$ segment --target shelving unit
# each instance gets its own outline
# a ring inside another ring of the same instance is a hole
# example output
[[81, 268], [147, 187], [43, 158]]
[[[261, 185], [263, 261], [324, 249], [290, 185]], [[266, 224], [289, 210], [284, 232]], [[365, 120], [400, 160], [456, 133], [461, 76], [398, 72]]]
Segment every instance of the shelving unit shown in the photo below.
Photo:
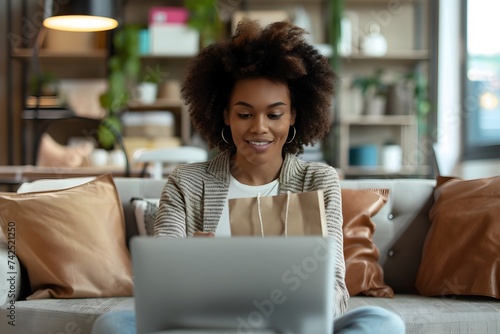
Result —
[[[11, 59], [20, 62], [25, 69], [26, 81], [32, 72], [33, 61], [37, 60], [42, 73], [49, 72], [54, 73], [58, 79], [106, 79], [108, 71], [108, 59], [111, 52], [107, 49], [94, 49], [88, 52], [65, 52], [51, 50], [41, 47], [34, 60], [34, 48], [12, 48]], [[38, 130], [46, 124], [54, 120], [70, 117], [76, 115], [66, 104], [48, 107], [42, 106], [37, 110], [26, 105], [21, 114], [23, 122], [23, 145], [22, 149], [23, 163], [35, 164], [33, 153]], [[175, 135], [180, 137], [183, 144], [189, 144], [191, 140], [191, 125], [187, 109], [179, 98], [175, 99], [160, 99], [150, 105], [140, 105], [132, 103], [127, 108], [131, 111], [140, 111], [155, 110], [162, 111], [167, 110], [172, 112], [176, 120]], [[176, 64], [169, 73], [174, 76], [178, 76], [178, 70], [184, 66], [179, 66], [187, 61], [188, 57], [173, 57], [154, 55], [144, 55], [140, 58], [144, 65], [163, 63], [172, 63]]]
[[23, 123], [22, 132], [22, 164], [36, 164], [34, 153], [39, 130], [54, 120], [75, 116], [74, 111], [70, 109], [67, 105], [58, 103], [49, 105], [40, 104], [38, 110], [30, 101], [27, 89], [28, 85], [29, 77], [35, 74], [33, 66], [35, 61], [39, 68], [40, 74], [49, 72], [54, 74], [59, 79], [101, 79], [106, 77], [107, 71], [107, 59], [110, 52], [106, 49], [94, 49], [89, 52], [65, 52], [48, 49], [43, 47], [45, 32], [42, 32], [35, 43], [40, 43], [40, 48], [38, 52], [33, 48], [13, 48], [10, 55], [11, 59], [18, 61], [24, 69], [25, 79], [23, 95], [24, 107], [20, 114]]
[[132, 103], [128, 106], [130, 111], [140, 111], [163, 110], [167, 110], [173, 113], [177, 121], [176, 124], [176, 133], [180, 134], [181, 142], [188, 145], [191, 141], [192, 132], [189, 114], [187, 108], [180, 99], [172, 98], [158, 98], [154, 104], [136, 104]]
[[[361, 96], [352, 93], [350, 87], [352, 80], [355, 76], [372, 74], [378, 67], [384, 70], [384, 79], [393, 80], [398, 76], [408, 72], [418, 72], [431, 81], [430, 76], [435, 50], [431, 36], [431, 31], [435, 18], [432, 9], [436, 6], [432, 0], [413, 0], [394, 2], [383, 0], [344, 0], [344, 14], [354, 13], [357, 26], [353, 26], [359, 38], [352, 43], [353, 53], [341, 57], [339, 73], [341, 84], [337, 89], [337, 96], [335, 101], [334, 120], [331, 135], [327, 140], [325, 157], [347, 177], [420, 177], [428, 175], [430, 168], [426, 167], [425, 153], [420, 150], [419, 143], [422, 139], [419, 131], [420, 121], [415, 109], [394, 111], [389, 115], [376, 116], [359, 114], [363, 101]], [[306, 11], [310, 20], [313, 43], [327, 45], [322, 48], [324, 56], [331, 56], [328, 33], [331, 1], [323, 0], [295, 1], [275, 0], [247, 0], [245, 9], [258, 11], [263, 10], [284, 10], [288, 12], [292, 21], [296, 6], [302, 6]], [[381, 149], [387, 141], [401, 146], [403, 154], [401, 171], [385, 170], [380, 162], [373, 166], [350, 166], [349, 161], [349, 148], [363, 143], [376, 144]], [[363, 53], [360, 47], [362, 37], [367, 33], [370, 22], [380, 23], [381, 31], [388, 43], [388, 53], [379, 57], [368, 56]], [[431, 91], [433, 87], [429, 86], [429, 100], [433, 98]]]
[[[429, 80], [433, 53], [433, 47], [429, 29], [433, 20], [430, 0], [416, 0], [390, 3], [384, 0], [345, 0], [344, 10], [347, 16], [351, 15], [357, 25], [353, 27], [359, 38], [351, 45], [354, 53], [341, 57], [340, 74], [342, 83], [337, 96], [334, 129], [334, 139], [337, 152], [335, 164], [350, 178], [369, 177], [425, 177], [430, 173], [425, 154], [420, 147], [421, 135], [419, 128], [419, 117], [415, 106], [406, 106], [404, 110], [392, 110], [391, 114], [369, 115], [363, 110], [364, 98], [359, 90], [351, 87], [355, 77], [372, 75], [377, 68], [383, 70], [383, 81], [388, 82], [396, 82], [400, 76], [409, 72], [418, 73]], [[373, 23], [378, 23], [381, 29], [381, 34], [387, 39], [388, 51], [383, 57], [366, 56], [360, 46], [361, 40], [368, 32], [368, 27]], [[358, 148], [366, 145], [376, 145], [378, 152], [378, 162], [372, 165], [352, 165], [349, 155], [351, 148]], [[386, 143], [400, 145], [402, 153], [401, 169], [397, 171], [384, 169], [382, 152]], [[432, 99], [430, 92], [428, 97]]]
[[[403, 112], [398, 115], [371, 116], [359, 114], [361, 99], [349, 95], [350, 80], [356, 75], [372, 73], [376, 68], [383, 68], [387, 76], [391, 77], [406, 71], [417, 71], [429, 79], [429, 96], [432, 100], [433, 83], [430, 75], [435, 57], [435, 45], [430, 32], [436, 19], [431, 11], [434, 7], [432, 0], [410, 0], [395, 2], [384, 0], [345, 0], [345, 10], [357, 12], [359, 19], [359, 28], [361, 32], [366, 31], [366, 24], [371, 21], [381, 21], [381, 32], [387, 39], [389, 48], [387, 55], [380, 57], [366, 56], [360, 51], [341, 58], [341, 67], [339, 74], [342, 80], [342, 86], [338, 90], [332, 134], [334, 145], [322, 145], [332, 151], [332, 165], [339, 168], [346, 177], [382, 177], [395, 175], [412, 176], [428, 175], [425, 158], [414, 158], [415, 152], [420, 153], [419, 119], [413, 111]], [[66, 78], [106, 78], [109, 49], [97, 49], [88, 53], [64, 53], [41, 49], [38, 56], [45, 69], [59, 73]], [[328, 43], [328, 20], [330, 1], [324, 0], [248, 0], [235, 3], [225, 10], [247, 9], [252, 10], [286, 10], [293, 15], [296, 6], [303, 6], [311, 19], [313, 43], [324, 45]], [[403, 149], [403, 166], [400, 172], [388, 172], [378, 165], [367, 168], [349, 165], [349, 147], [368, 142], [382, 146], [386, 141], [397, 142]], [[168, 110], [172, 112], [176, 119], [176, 132], [181, 138], [183, 144], [190, 144], [192, 137], [191, 123], [187, 109], [180, 100], [175, 98], [167, 100], [159, 100], [150, 105], [129, 104], [130, 111]], [[124, 24], [136, 24], [147, 26], [148, 9], [153, 6], [183, 6], [182, 0], [123, 0]], [[150, 55], [141, 55], [142, 66], [160, 66], [172, 78], [182, 80], [189, 57]], [[10, 56], [28, 66], [33, 56], [33, 50], [28, 48], [15, 48]], [[28, 117], [29, 112], [25, 111], [22, 117]]]
[[[185, 106], [179, 96], [170, 98], [163, 98], [159, 97], [153, 104], [142, 105], [131, 102], [129, 106], [129, 111], [168, 111], [173, 113], [175, 120], [176, 135], [180, 137], [183, 145], [190, 145], [192, 142], [193, 131], [187, 106]], [[167, 79], [173, 79], [181, 82], [184, 76], [184, 72], [187, 63], [190, 57], [184, 56], [175, 56], [151, 54], [144, 54], [140, 56], [143, 69], [147, 69], [149, 67], [154, 70], [160, 68], [162, 72], [168, 74]]]
[[396, 172], [385, 169], [380, 162], [378, 165], [364, 167], [347, 165], [341, 166], [346, 176], [357, 176], [365, 174], [372, 176], [379, 174], [409, 174], [416, 171], [416, 166], [408, 162], [412, 159], [411, 154], [414, 147], [417, 136], [416, 131], [417, 122], [416, 117], [409, 115], [388, 115], [378, 116], [360, 115], [345, 117], [341, 120], [340, 130], [341, 144], [340, 151], [342, 155], [340, 161], [350, 162], [349, 149], [358, 145], [362, 145], [367, 143], [374, 144], [382, 148], [386, 142], [394, 142], [401, 146], [403, 154], [402, 161], [403, 161], [401, 170]]
[[[193, 132], [187, 106], [185, 106], [179, 96], [170, 98], [159, 98], [152, 104], [139, 104], [132, 102], [128, 105], [128, 110], [133, 112], [162, 111], [169, 111], [174, 115], [175, 121], [175, 134], [180, 138], [183, 145], [188, 145], [192, 144]], [[156, 0], [122, 0], [123, 6], [123, 24], [128, 25], [134, 25], [145, 28], [148, 27], [149, 11], [151, 7], [159, 6], [176, 7], [183, 6], [183, 0], [170, 0], [166, 1]], [[161, 69], [161, 72], [168, 74], [167, 80], [173, 79], [181, 82], [183, 77], [187, 62], [191, 58], [188, 56], [178, 55], [140, 54], [142, 70], [149, 68], [153, 70]]]

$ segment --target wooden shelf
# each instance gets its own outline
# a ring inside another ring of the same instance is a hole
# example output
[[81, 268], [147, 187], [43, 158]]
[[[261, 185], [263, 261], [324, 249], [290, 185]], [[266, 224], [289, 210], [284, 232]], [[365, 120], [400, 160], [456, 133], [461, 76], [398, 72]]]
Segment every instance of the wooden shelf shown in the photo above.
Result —
[[155, 103], [151, 104], [146, 104], [130, 103], [128, 107], [132, 111], [143, 111], [160, 110], [164, 110], [172, 108], [177, 109], [185, 107], [182, 100], [174, 98], [158, 98]]
[[418, 177], [425, 176], [429, 175], [430, 171], [430, 166], [416, 166], [408, 165], [402, 167], [400, 171], [388, 171], [382, 166], [365, 167], [359, 166], [350, 166], [345, 169], [342, 169], [346, 177], [374, 177], [378, 176], [389, 177], [387, 176], [396, 177]]
[[308, 4], [318, 4], [327, 3], [327, 0], [306, 0], [308, 1], [300, 0], [274, 0], [271, 2], [268, 0], [252, 0], [250, 4], [267, 4], [271, 3], [273, 4], [294, 5], [304, 5], [305, 1]]
[[35, 109], [27, 109], [23, 110], [22, 115], [23, 120], [55, 120], [75, 116], [75, 113], [71, 110], [67, 108], [59, 107], [61, 108], [41, 108], [36, 111]]
[[430, 61], [430, 52], [427, 50], [411, 50], [409, 51], [398, 51], [390, 52], [384, 56], [378, 57], [368, 56], [361, 54], [355, 54], [347, 56], [342, 56], [343, 63], [367, 61], [372, 62], [390, 62], [394, 61], [401, 62], [407, 62]]
[[[78, 52], [58, 52], [45, 49], [42, 48], [37, 56], [38, 61], [43, 72], [53, 72], [59, 79], [65, 79], [76, 78], [85, 79], [106, 78], [107, 74], [107, 65], [108, 51], [103, 49], [96, 49], [86, 53]], [[33, 59], [33, 48], [14, 48], [11, 54], [12, 58], [30, 65]]]
[[[382, 6], [380, 5], [387, 7], [388, 5], [388, 1], [386, 0], [345, 0], [345, 5], [360, 5], [367, 6], [365, 5], [374, 6]], [[416, 4], [428, 1], [429, 0], [405, 0], [404, 3]]]
[[[37, 57], [42, 60], [45, 59], [64, 60], [68, 59], [73, 61], [76, 60], [91, 60], [104, 61], [108, 56], [108, 51], [104, 49], [97, 49], [87, 53], [58, 52], [45, 49], [41, 49]], [[33, 49], [29, 48], [15, 48], [11, 54], [12, 58], [22, 60], [30, 60], [33, 56]]]
[[143, 60], [160, 60], [164, 59], [175, 60], [187, 60], [193, 57], [193, 55], [171, 55], [153, 54], [143, 54], [139, 57]]
[[356, 116], [350, 115], [352, 116], [343, 116], [341, 120], [341, 124], [356, 125], [365, 125], [369, 126], [378, 125], [384, 126], [387, 125], [398, 125], [396, 126], [405, 125], [416, 125], [417, 121], [416, 116], [412, 115], [360, 115]]

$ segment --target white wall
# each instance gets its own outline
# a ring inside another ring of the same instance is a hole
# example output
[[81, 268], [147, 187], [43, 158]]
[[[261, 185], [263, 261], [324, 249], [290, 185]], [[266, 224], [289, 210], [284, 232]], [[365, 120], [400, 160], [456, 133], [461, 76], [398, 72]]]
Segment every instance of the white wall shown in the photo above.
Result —
[[460, 44], [461, 40], [460, 33], [460, 21], [461, 15], [459, 0], [440, 0], [438, 78], [438, 96], [437, 103], [438, 119], [436, 152], [440, 169], [442, 175], [458, 176], [467, 179], [486, 177], [500, 175], [500, 160], [487, 160], [461, 161], [462, 122], [465, 118], [465, 113], [460, 93], [462, 80], [460, 62]]

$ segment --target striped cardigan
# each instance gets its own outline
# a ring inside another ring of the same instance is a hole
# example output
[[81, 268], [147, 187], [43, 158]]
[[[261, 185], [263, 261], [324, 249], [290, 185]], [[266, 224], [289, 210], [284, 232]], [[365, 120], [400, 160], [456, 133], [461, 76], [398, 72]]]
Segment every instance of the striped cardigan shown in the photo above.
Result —
[[[154, 228], [154, 235], [158, 237], [166, 237], [179, 238], [192, 236], [195, 231], [215, 231], [221, 215], [228, 193], [230, 182], [230, 152], [226, 151], [221, 153], [208, 162], [187, 164], [177, 167], [169, 176], [161, 197]], [[323, 190], [324, 196], [328, 235], [336, 240], [336, 272], [334, 285], [335, 289], [335, 303], [334, 316], [341, 316], [347, 307], [348, 293], [345, 283], [345, 266], [343, 254], [342, 218], [341, 205], [341, 190], [338, 176], [334, 168], [323, 163], [309, 162], [302, 161], [292, 154], [286, 154], [279, 178], [279, 194], [289, 191], [295, 193], [318, 190]]]

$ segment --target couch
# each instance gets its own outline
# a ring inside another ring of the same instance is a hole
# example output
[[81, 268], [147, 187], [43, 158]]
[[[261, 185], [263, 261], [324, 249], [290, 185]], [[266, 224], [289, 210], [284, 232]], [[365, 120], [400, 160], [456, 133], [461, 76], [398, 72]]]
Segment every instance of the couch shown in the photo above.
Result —
[[[477, 297], [459, 297], [447, 294], [435, 297], [427, 297], [419, 295], [415, 288], [415, 282], [427, 233], [430, 227], [429, 212], [434, 200], [433, 193], [436, 184], [435, 180], [413, 179], [395, 179], [373, 180], [362, 179], [358, 180], [341, 180], [342, 187], [354, 189], [375, 188], [389, 188], [388, 202], [373, 217], [376, 227], [373, 239], [380, 252], [379, 262], [384, 272], [384, 280], [395, 292], [394, 298], [379, 298], [363, 296], [352, 296], [349, 301], [349, 309], [367, 305], [377, 305], [393, 311], [403, 318], [408, 333], [500, 333], [500, 302], [496, 299]], [[111, 311], [130, 310], [134, 308], [133, 297], [23, 300], [29, 287], [25, 274], [19, 266], [18, 260], [14, 258], [17, 268], [8, 268], [9, 258], [6, 241], [4, 239], [0, 246], [0, 304], [0, 333], [89, 333], [95, 320], [100, 314]], [[158, 198], [165, 181], [161, 180], [130, 178], [114, 178], [125, 214], [127, 240], [138, 233], [134, 212], [131, 202], [131, 198]], [[79, 179], [62, 181], [68, 185], [82, 183]], [[43, 182], [39, 187], [35, 186], [29, 189], [44, 189]], [[18, 300], [11, 302], [13, 293]]]

